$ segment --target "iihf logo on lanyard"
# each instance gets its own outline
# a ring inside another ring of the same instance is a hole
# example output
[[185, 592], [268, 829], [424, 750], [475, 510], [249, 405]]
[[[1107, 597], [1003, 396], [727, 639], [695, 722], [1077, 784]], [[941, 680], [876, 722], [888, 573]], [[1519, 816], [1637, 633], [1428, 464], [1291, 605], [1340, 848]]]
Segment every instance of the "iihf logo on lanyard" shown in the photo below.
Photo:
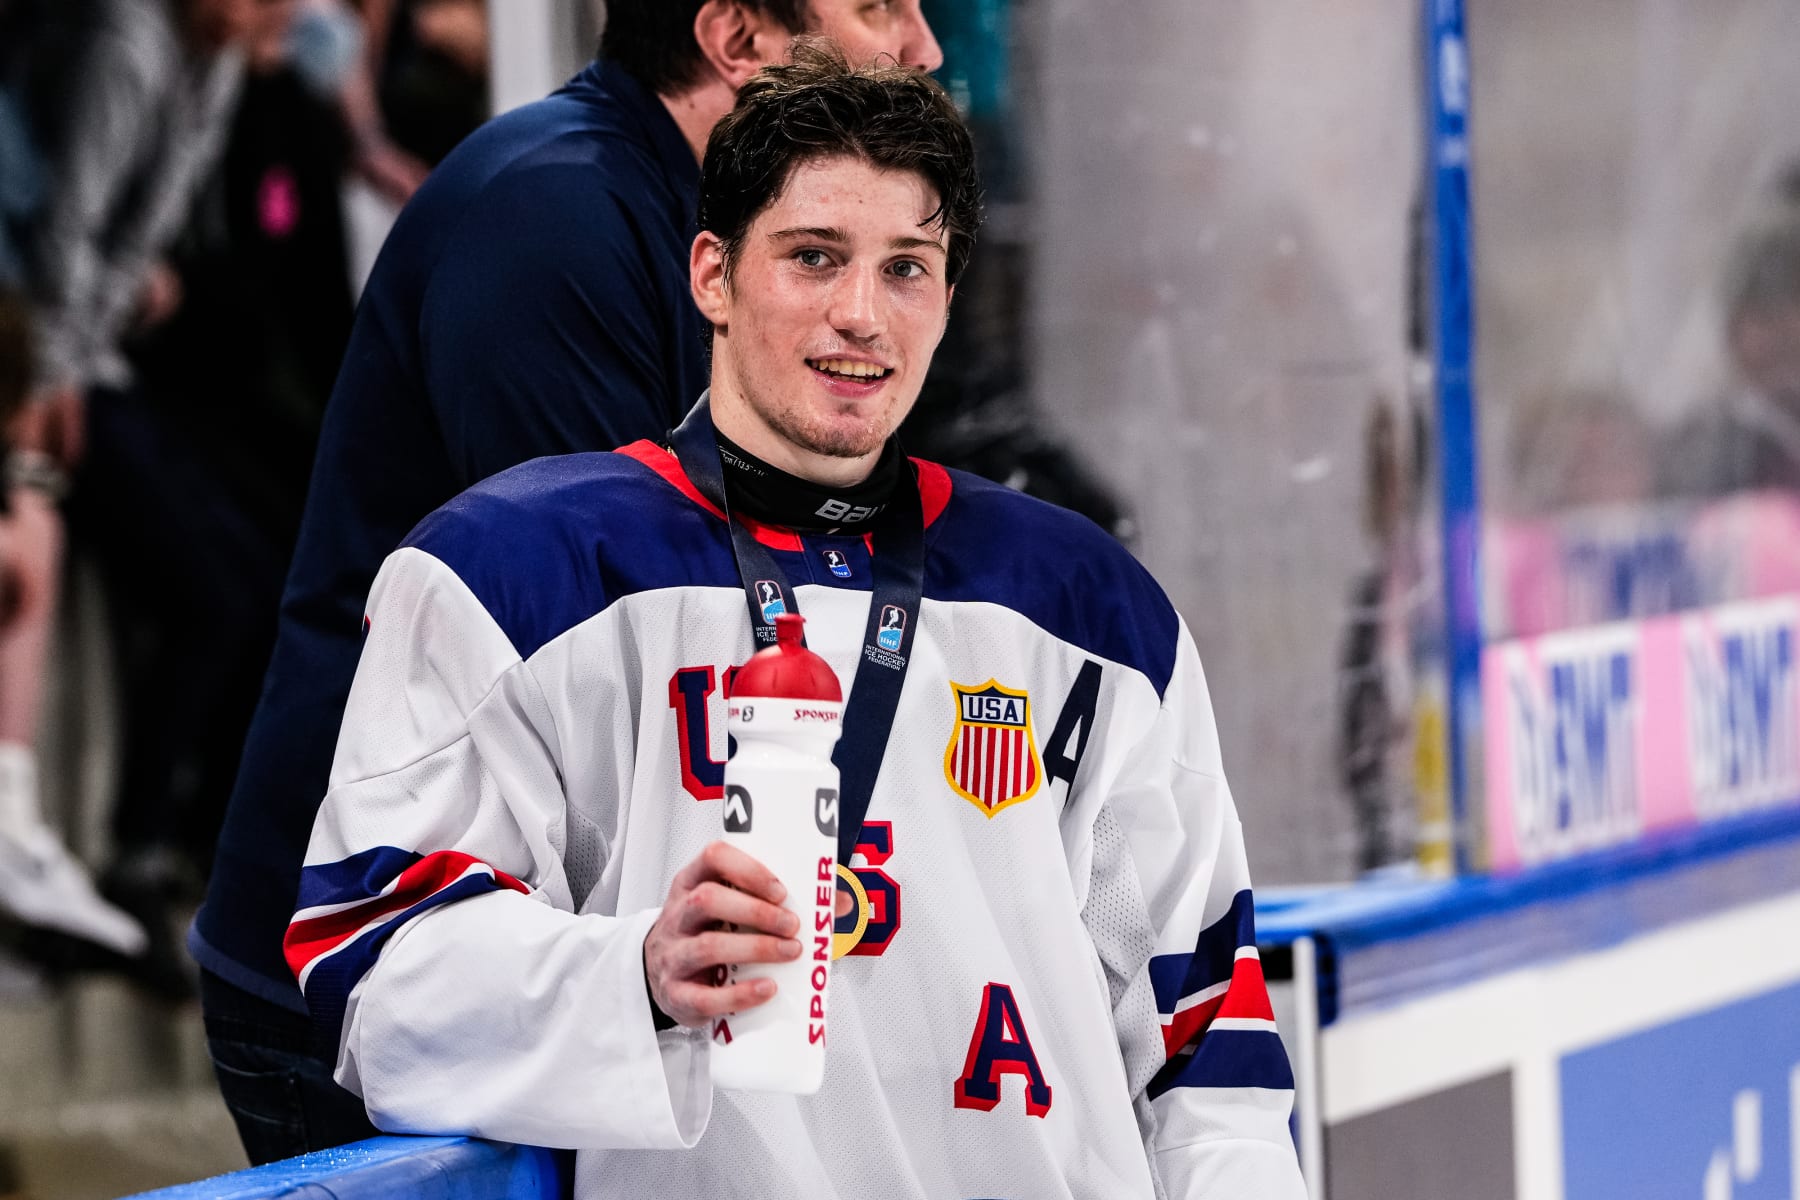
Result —
[[906, 614], [899, 606], [887, 605], [882, 609], [881, 622], [877, 635], [877, 643], [882, 649], [892, 653], [898, 653], [901, 648], [905, 628]]
[[773, 623], [776, 616], [786, 612], [780, 587], [774, 580], [757, 580], [756, 586], [757, 594], [763, 617], [766, 622]]

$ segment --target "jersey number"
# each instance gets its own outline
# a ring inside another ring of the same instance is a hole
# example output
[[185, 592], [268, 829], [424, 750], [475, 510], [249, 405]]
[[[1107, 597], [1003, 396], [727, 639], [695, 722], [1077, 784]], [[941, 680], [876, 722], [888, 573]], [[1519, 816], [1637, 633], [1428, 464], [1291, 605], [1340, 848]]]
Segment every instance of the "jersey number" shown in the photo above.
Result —
[[[855, 956], [879, 956], [885, 952], [901, 924], [901, 894], [899, 884], [882, 869], [894, 852], [892, 822], [866, 820], [858, 836], [851, 867], [837, 866], [837, 891], [850, 896], [851, 906], [834, 924], [834, 957]], [[864, 865], [856, 865], [859, 858]]]

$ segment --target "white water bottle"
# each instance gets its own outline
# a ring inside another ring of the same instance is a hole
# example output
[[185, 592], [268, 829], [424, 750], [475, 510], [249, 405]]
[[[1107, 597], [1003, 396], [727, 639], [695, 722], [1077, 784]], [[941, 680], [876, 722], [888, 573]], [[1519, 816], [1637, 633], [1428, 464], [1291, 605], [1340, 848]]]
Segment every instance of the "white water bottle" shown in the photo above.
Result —
[[823, 1080], [836, 888], [837, 820], [839, 774], [830, 757], [842, 728], [842, 690], [828, 663], [802, 645], [803, 619], [797, 613], [776, 616], [777, 644], [754, 655], [737, 673], [728, 707], [728, 729], [737, 744], [724, 770], [724, 840], [744, 850], [775, 873], [787, 890], [783, 906], [797, 915], [802, 954], [793, 962], [742, 964], [728, 968], [730, 982], [769, 977], [777, 983], [776, 995], [759, 1006], [713, 1022], [712, 1077], [721, 1088], [812, 1094]]

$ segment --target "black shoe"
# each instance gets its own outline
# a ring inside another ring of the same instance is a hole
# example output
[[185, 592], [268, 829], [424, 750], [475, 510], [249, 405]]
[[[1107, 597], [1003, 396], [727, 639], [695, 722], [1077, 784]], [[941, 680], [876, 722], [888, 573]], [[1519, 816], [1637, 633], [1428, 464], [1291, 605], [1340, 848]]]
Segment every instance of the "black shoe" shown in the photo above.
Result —
[[181, 938], [193, 906], [184, 899], [189, 889], [187, 874], [176, 855], [160, 848], [126, 853], [100, 878], [100, 893], [139, 922], [148, 934], [148, 944], [142, 955], [99, 965], [127, 978], [151, 994], [170, 1003], [183, 1003], [197, 997], [198, 969], [187, 955]]

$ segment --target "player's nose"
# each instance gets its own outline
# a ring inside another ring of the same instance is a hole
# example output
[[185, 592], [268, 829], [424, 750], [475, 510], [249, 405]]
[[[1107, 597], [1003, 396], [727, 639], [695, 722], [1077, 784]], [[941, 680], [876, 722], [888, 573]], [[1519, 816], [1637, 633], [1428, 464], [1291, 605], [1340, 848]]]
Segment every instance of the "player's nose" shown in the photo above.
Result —
[[883, 319], [882, 310], [883, 292], [878, 268], [871, 266], [859, 266], [843, 273], [838, 286], [834, 289], [829, 317], [834, 328], [843, 336], [864, 341], [881, 333]]

